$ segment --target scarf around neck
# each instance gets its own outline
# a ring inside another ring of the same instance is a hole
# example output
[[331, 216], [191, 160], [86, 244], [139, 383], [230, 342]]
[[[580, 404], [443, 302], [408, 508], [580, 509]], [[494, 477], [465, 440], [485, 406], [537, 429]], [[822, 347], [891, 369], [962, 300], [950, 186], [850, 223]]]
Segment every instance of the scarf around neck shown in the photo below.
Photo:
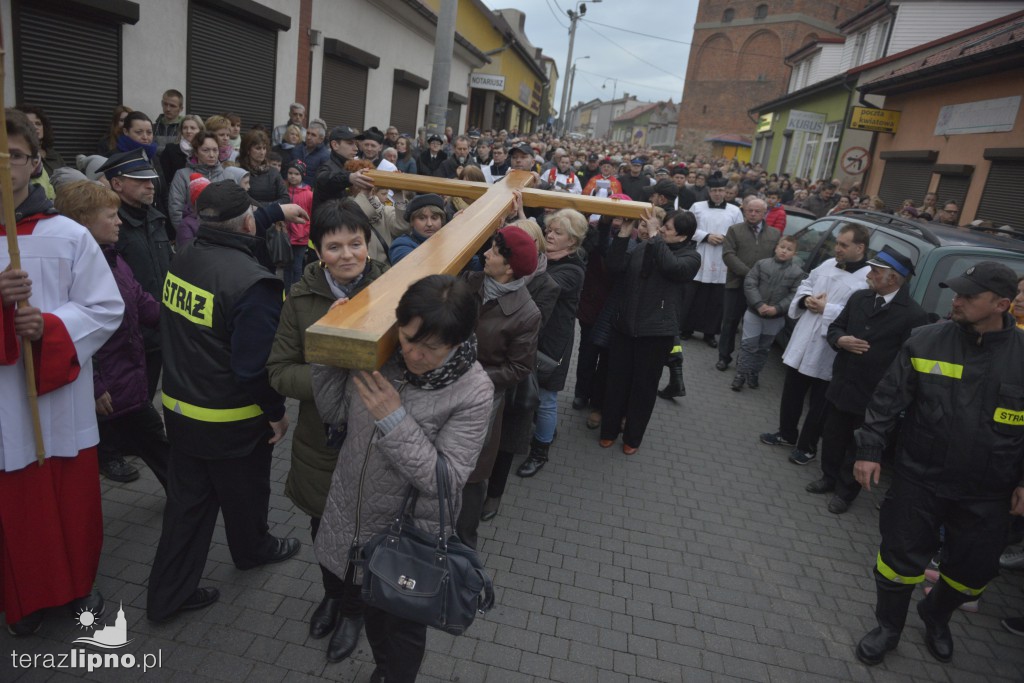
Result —
[[155, 158], [157, 150], [157, 143], [143, 144], [138, 142], [122, 133], [118, 136], [117, 143], [117, 149], [121, 152], [131, 152], [141, 148], [145, 151], [150, 160]]
[[354, 295], [355, 291], [359, 284], [369, 272], [371, 268], [371, 264], [368, 258], [363, 272], [349, 283], [343, 284], [336, 282], [325, 266], [323, 270], [328, 285], [333, 295], [337, 298], [342, 298], [351, 299]]
[[406, 366], [401, 348], [397, 351], [399, 364], [404, 373], [405, 380], [410, 384], [416, 387], [427, 391], [440, 389], [453, 383], [468, 371], [477, 359], [477, 340], [475, 334], [471, 334], [469, 338], [451, 352], [442, 365], [421, 375], [412, 374]]
[[483, 303], [485, 304], [509, 293], [515, 292], [526, 284], [525, 278], [519, 278], [507, 283], [501, 283], [489, 276], [485, 276], [483, 282]]

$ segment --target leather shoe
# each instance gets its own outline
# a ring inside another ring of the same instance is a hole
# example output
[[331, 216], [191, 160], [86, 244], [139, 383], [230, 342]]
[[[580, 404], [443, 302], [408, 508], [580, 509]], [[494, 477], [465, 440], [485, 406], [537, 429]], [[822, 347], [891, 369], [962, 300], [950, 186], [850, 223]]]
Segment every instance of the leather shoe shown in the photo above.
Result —
[[574, 397], [572, 404], [572, 409], [579, 410], [585, 408], [589, 402], [587, 398], [581, 397]]
[[239, 569], [249, 569], [269, 564], [279, 563], [292, 557], [299, 551], [301, 544], [299, 540], [295, 538], [273, 538], [273, 545], [271, 551], [266, 554], [261, 560], [250, 566], [238, 566]]
[[179, 607], [179, 611], [187, 611], [201, 609], [209, 606], [219, 600], [220, 594], [219, 589], [212, 587], [202, 587], [196, 589], [190, 597]]
[[881, 663], [888, 652], [896, 649], [900, 639], [900, 633], [894, 633], [887, 629], [879, 626], [868, 633], [860, 640], [856, 648], [856, 656], [862, 663], [871, 666]]
[[814, 494], [820, 494], [829, 493], [835, 491], [835, 482], [825, 477], [824, 477], [809, 483], [805, 487], [805, 491]]
[[31, 635], [37, 632], [40, 628], [43, 622], [44, 610], [40, 609], [24, 617], [16, 623], [7, 625], [7, 629], [11, 636], [20, 637]]
[[74, 600], [68, 604], [74, 615], [78, 615], [87, 610], [93, 614], [97, 621], [102, 618], [105, 612], [105, 603], [102, 595], [98, 590], [94, 590], [85, 596]]
[[828, 502], [827, 508], [830, 513], [837, 514], [843, 514], [849, 510], [850, 503], [836, 494]]
[[497, 516], [500, 507], [501, 497], [487, 497], [484, 502], [480, 518], [481, 521], [489, 521], [493, 519]]
[[616, 442], [612, 439], [599, 439], [599, 445], [603, 448], [609, 448]]
[[705, 338], [704, 340], [707, 345], [712, 348], [717, 348], [719, 344], [714, 336], [710, 336]]
[[328, 661], [334, 663], [342, 661], [352, 654], [358, 643], [363, 626], [363, 617], [344, 617], [334, 632], [329, 642], [326, 657]]
[[623, 443], [622, 450], [625, 455], [633, 455], [638, 452], [638, 448], [630, 446]]
[[313, 639], [320, 639], [333, 632], [337, 624], [339, 614], [342, 602], [341, 598], [331, 598], [325, 596], [314, 612], [311, 618], [309, 631], [310, 635]]
[[719, 371], [724, 371], [728, 369], [729, 364], [723, 360], [718, 360], [715, 365], [715, 368]]

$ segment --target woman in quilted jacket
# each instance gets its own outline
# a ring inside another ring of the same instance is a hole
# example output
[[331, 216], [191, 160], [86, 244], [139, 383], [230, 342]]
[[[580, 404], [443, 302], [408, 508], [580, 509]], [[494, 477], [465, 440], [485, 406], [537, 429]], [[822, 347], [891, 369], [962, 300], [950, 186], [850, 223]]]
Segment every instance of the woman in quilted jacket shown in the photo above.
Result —
[[[366, 373], [314, 365], [312, 374], [313, 392], [323, 422], [336, 431], [344, 425], [346, 434], [334, 473], [315, 546], [318, 561], [353, 591], [361, 590], [362, 567], [351, 560], [361, 558], [361, 547], [376, 534], [388, 529], [411, 486], [420, 492], [413, 517], [417, 527], [437, 535], [439, 518], [436, 471], [437, 458], [445, 456], [455, 519], [459, 513], [462, 489], [474, 467], [488, 428], [494, 390], [492, 382], [476, 358], [477, 298], [469, 284], [447, 275], [431, 275], [412, 284], [399, 301], [396, 311], [399, 347], [378, 372]], [[363, 619], [376, 666], [370, 681], [404, 683], [415, 681], [425, 651], [426, 627], [364, 604]]]

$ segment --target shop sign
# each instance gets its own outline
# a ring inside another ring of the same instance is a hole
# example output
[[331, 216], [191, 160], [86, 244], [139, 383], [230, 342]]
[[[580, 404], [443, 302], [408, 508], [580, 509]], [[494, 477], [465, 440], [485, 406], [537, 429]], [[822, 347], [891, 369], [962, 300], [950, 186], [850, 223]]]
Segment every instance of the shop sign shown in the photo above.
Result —
[[876, 132], [895, 133], [900, 119], [900, 111], [862, 107], [854, 106], [852, 110], [849, 128]]
[[475, 89], [486, 90], [503, 91], [505, 87], [505, 76], [501, 75], [488, 74], [484, 73], [472, 73], [470, 79], [470, 86]]
[[814, 134], [822, 134], [825, 128], [826, 114], [796, 110], [790, 110], [786, 130], [802, 131]]
[[759, 133], [770, 131], [773, 120], [773, 113], [769, 113], [760, 116], [758, 120], [756, 132]]
[[933, 135], [940, 136], [962, 134], [971, 134], [995, 132], [1009, 132], [1013, 130], [1022, 98], [1019, 95], [943, 106], [940, 110]]

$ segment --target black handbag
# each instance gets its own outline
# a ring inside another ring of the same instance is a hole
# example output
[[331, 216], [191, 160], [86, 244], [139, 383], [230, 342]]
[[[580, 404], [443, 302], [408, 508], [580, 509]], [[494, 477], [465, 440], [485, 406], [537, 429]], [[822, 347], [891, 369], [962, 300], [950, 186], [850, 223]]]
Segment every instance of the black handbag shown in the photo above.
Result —
[[475, 551], [467, 546], [453, 533], [446, 537], [446, 508], [452, 525], [455, 521], [453, 504], [448, 487], [447, 464], [443, 455], [439, 452], [436, 465], [439, 512], [439, 532], [436, 536], [415, 527], [413, 513], [419, 492], [411, 486], [390, 529], [371, 538], [362, 548], [365, 565], [361, 596], [365, 603], [395, 616], [438, 629], [454, 635], [461, 635], [472, 623], [477, 613], [484, 613], [494, 605], [493, 585]]
[[538, 350], [536, 356], [536, 374], [541, 388], [550, 383], [553, 376], [557, 371], [561, 364], [561, 360], [556, 360], [544, 353]]
[[526, 377], [508, 391], [507, 400], [510, 404], [513, 411], [519, 413], [533, 413], [538, 407], [540, 402], [539, 387], [536, 373], [530, 372]]
[[278, 266], [285, 266], [291, 263], [293, 259], [288, 231], [285, 229], [281, 229], [276, 226], [272, 226], [266, 234], [267, 249], [271, 262]]

